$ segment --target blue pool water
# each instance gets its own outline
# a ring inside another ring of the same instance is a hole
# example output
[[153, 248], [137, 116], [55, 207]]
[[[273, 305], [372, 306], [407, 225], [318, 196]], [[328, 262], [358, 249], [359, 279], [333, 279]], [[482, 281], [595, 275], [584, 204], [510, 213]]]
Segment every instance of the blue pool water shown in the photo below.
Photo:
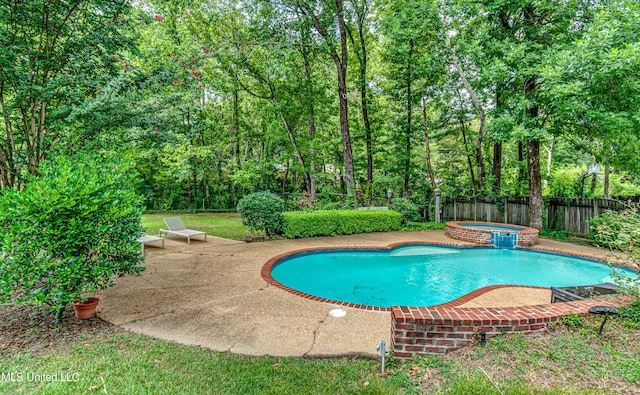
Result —
[[[592, 260], [562, 255], [515, 249], [477, 248], [460, 248], [419, 245], [398, 247], [390, 251], [380, 250], [334, 250], [297, 254], [279, 261], [272, 269], [272, 277], [281, 283], [308, 294], [333, 300], [371, 306], [390, 307], [394, 305], [427, 306], [448, 302], [480, 288], [492, 285], [511, 284], [550, 287], [575, 286], [611, 282], [611, 269], [605, 264]], [[636, 275], [630, 270], [616, 269], [629, 276]]]
[[508, 231], [515, 232], [522, 231], [522, 229], [520, 228], [507, 226], [487, 224], [460, 223], [459, 225], [463, 227], [473, 228], [486, 230], [503, 231]]

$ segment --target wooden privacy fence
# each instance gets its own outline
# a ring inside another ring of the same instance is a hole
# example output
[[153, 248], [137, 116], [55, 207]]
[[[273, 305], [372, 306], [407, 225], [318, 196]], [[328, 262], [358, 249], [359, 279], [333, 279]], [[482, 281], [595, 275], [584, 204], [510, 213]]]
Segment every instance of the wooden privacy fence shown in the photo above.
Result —
[[[506, 223], [529, 226], [528, 213], [529, 197], [515, 197], [493, 198], [485, 197], [469, 198], [461, 197], [456, 199], [445, 199], [443, 205], [443, 220], [462, 221], [480, 221]], [[556, 198], [545, 199], [546, 220], [545, 227], [552, 229], [566, 229], [570, 232], [577, 235], [586, 236], [589, 231], [589, 220], [593, 217], [601, 214], [606, 210], [620, 210], [628, 207], [631, 202], [638, 202], [638, 198], [625, 201], [608, 199]]]

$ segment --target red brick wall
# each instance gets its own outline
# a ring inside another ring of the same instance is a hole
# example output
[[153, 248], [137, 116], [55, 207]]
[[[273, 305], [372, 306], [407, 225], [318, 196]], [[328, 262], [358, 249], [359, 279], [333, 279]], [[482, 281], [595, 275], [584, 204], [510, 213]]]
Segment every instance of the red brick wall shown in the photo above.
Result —
[[[446, 223], [446, 229], [445, 234], [449, 237], [458, 240], [466, 241], [481, 244], [491, 245], [491, 234], [496, 231], [485, 229], [473, 228], [459, 225], [462, 223], [466, 224], [475, 223], [472, 221], [450, 221]], [[518, 245], [521, 247], [529, 247], [537, 244], [538, 240], [538, 230], [533, 228], [514, 225], [508, 225], [508, 226], [521, 229], [518, 233]], [[506, 224], [490, 222], [477, 222], [480, 224], [502, 226]]]
[[[484, 332], [489, 337], [511, 332], [531, 333], [541, 331], [548, 327], [549, 323], [556, 321], [566, 314], [587, 314], [590, 307], [597, 305], [619, 306], [625, 304], [622, 299], [570, 301], [569, 302], [532, 306], [525, 306], [505, 308], [457, 308], [451, 303], [429, 307], [392, 307], [392, 315], [391, 348], [395, 358], [407, 359], [430, 354], [444, 353], [470, 344]], [[484, 292], [501, 286], [483, 288]], [[460, 304], [464, 302], [461, 297], [455, 304]]]

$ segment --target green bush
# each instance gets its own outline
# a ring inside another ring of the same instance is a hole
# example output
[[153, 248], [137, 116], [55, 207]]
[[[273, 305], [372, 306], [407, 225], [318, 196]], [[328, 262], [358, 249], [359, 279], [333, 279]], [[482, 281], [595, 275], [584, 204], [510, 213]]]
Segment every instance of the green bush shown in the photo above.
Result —
[[569, 238], [569, 234], [568, 230], [558, 230], [548, 229], [546, 228], [539, 231], [539, 236], [559, 240], [568, 240]]
[[270, 237], [274, 235], [282, 233], [282, 222], [281, 215], [284, 205], [284, 200], [275, 194], [268, 192], [259, 192], [247, 195], [240, 200], [237, 206], [237, 210], [241, 217], [243, 224], [250, 227], [254, 231], [264, 231], [266, 235]]
[[418, 206], [410, 201], [406, 199], [402, 198], [393, 198], [389, 208], [394, 211], [401, 213], [402, 217], [402, 224], [406, 224], [420, 219], [420, 210]]
[[65, 308], [72, 301], [82, 299], [84, 295], [114, 285], [110, 280], [114, 275], [140, 274], [145, 268], [140, 265], [143, 259], [136, 237], [141, 235], [141, 200], [135, 191], [135, 172], [130, 162], [117, 163], [98, 158], [77, 158], [73, 160], [62, 157], [50, 163], [43, 163], [40, 169], [41, 178], [32, 177], [22, 191], [14, 189], [4, 189], [0, 198], [0, 302], [31, 303], [38, 305], [48, 304], [60, 319]]
[[[601, 215], [590, 219], [590, 231], [589, 236], [600, 246], [623, 252], [627, 255], [626, 261], [627, 265], [637, 270], [640, 269], [640, 209], [636, 206], [632, 206], [627, 209], [622, 211], [607, 211]], [[615, 271], [611, 273], [617, 283], [623, 286], [630, 293], [640, 297], [640, 270], [635, 278], [629, 278], [617, 275]]]
[[400, 229], [401, 214], [393, 211], [327, 210], [325, 211], [297, 212], [287, 212], [282, 214], [284, 234], [289, 238], [299, 238], [319, 236], [329, 236], [386, 231], [392, 231]]
[[640, 254], [640, 212], [637, 207], [632, 207], [622, 211], [607, 211], [599, 216], [593, 218], [589, 221], [590, 227], [589, 237], [593, 239], [598, 245], [623, 252]]

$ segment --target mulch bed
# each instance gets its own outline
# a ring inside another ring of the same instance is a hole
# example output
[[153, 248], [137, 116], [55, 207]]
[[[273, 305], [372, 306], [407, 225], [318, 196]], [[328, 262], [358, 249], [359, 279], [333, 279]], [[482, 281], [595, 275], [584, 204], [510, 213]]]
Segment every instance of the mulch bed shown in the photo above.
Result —
[[34, 354], [44, 354], [80, 341], [86, 343], [99, 338], [103, 338], [118, 333], [123, 333], [122, 329], [101, 319], [95, 317], [85, 320], [77, 320], [74, 315], [73, 309], [67, 308], [62, 322], [56, 322], [55, 314], [45, 307], [39, 308], [32, 306], [8, 305], [0, 305], [0, 357], [9, 357], [16, 354], [27, 352]]

